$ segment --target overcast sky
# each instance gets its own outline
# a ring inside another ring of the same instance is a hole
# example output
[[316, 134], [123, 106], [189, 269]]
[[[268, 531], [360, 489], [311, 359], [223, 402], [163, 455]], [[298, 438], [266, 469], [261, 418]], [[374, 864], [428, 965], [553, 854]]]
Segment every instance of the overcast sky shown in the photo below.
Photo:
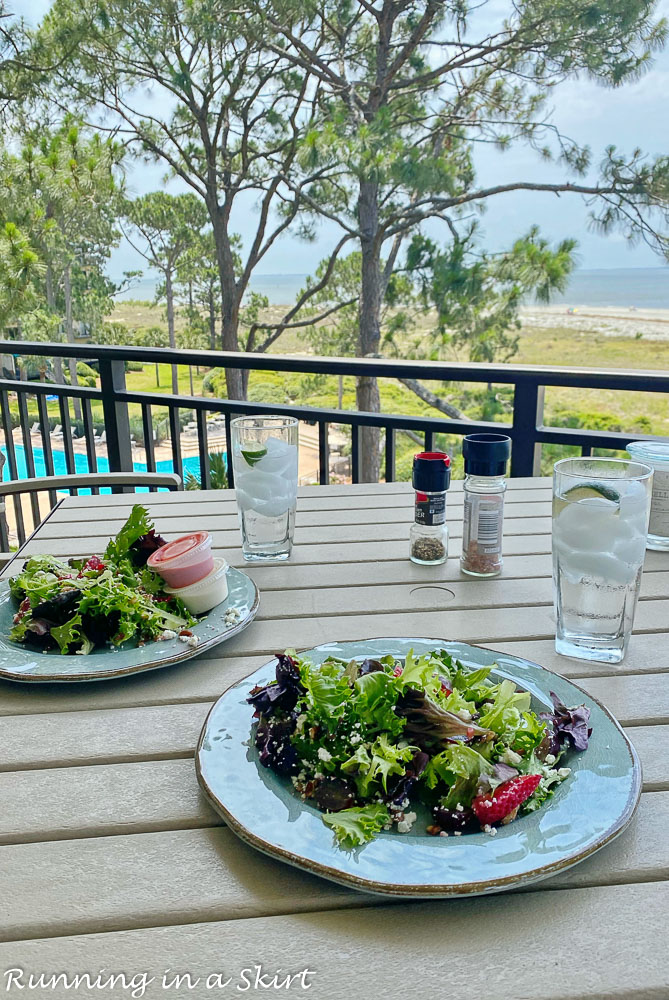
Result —
[[[607, 145], [614, 144], [623, 152], [638, 146], [652, 155], [669, 152], [667, 97], [669, 93], [669, 50], [656, 54], [652, 68], [638, 81], [615, 90], [604, 88], [584, 79], [566, 83], [552, 94], [553, 120], [563, 133], [592, 148], [594, 164], [600, 160]], [[578, 241], [579, 265], [584, 268], [656, 267], [662, 263], [646, 246], [631, 247], [619, 233], [603, 236], [589, 231], [587, 208], [580, 197], [519, 192], [491, 199], [482, 221], [486, 247], [491, 250], [502, 249], [536, 222], [551, 241], [574, 236]], [[495, 184], [521, 180], [548, 182], [562, 179], [560, 169], [542, 161], [530, 150], [520, 145], [503, 154], [487, 146], [478, 149], [476, 160], [479, 183]], [[258, 272], [266, 274], [311, 272], [315, 262], [327, 254], [336, 237], [335, 226], [321, 225], [316, 244], [308, 244], [288, 236], [279, 241], [265, 258]], [[138, 195], [162, 186], [165, 166], [135, 162], [128, 166], [128, 189], [131, 194]], [[141, 259], [127, 245], [114, 252], [109, 272], [117, 276], [124, 270], [143, 265]], [[15, 0], [16, 7], [35, 23], [50, 6], [50, 0]], [[487, 17], [494, 15], [497, 22], [509, 6], [507, 0], [492, 0], [487, 9]], [[669, 16], [669, 0], [660, 0], [658, 12]], [[239, 229], [245, 237], [244, 218], [239, 218]], [[169, 188], [176, 191], [180, 188], [174, 183]]]

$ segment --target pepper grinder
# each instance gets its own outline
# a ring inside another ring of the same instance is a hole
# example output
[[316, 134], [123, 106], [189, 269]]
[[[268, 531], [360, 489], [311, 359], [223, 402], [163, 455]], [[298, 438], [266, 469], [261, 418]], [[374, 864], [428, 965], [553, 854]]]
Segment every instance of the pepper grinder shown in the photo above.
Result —
[[451, 473], [449, 456], [441, 452], [424, 452], [415, 455], [413, 461], [412, 482], [415, 492], [415, 513], [410, 532], [410, 559], [416, 563], [423, 565], [436, 565], [446, 562], [448, 555], [448, 529], [445, 523], [446, 501], [446, 492], [449, 488]]

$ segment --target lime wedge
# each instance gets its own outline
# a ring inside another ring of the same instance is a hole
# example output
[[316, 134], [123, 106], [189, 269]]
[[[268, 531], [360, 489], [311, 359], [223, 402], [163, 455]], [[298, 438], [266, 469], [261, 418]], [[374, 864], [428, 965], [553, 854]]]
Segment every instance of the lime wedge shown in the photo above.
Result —
[[572, 501], [591, 499], [596, 497], [600, 497], [617, 504], [620, 504], [620, 495], [618, 491], [601, 483], [589, 483], [584, 485], [576, 485], [565, 492], [564, 497]]
[[620, 513], [620, 495], [616, 490], [601, 483], [594, 483], [572, 486], [563, 496], [553, 496], [553, 516], [557, 517], [571, 503], [583, 500], [602, 498], [617, 505], [616, 513]]
[[241, 449], [241, 453], [248, 465], [253, 466], [257, 463], [267, 454], [267, 450], [265, 446], [261, 444], [250, 443], [246, 447]]

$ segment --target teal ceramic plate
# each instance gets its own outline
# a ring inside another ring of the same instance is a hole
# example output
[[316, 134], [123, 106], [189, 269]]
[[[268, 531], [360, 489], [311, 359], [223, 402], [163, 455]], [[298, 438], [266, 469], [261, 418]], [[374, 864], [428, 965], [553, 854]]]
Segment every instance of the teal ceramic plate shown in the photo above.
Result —
[[[189, 659], [237, 634], [254, 619], [259, 603], [257, 587], [246, 574], [230, 566], [228, 573], [228, 597], [192, 629], [200, 641], [194, 649], [178, 639], [150, 643], [142, 647], [126, 644], [116, 649], [104, 649], [85, 656], [32, 652], [22, 645], [11, 642], [8, 638], [16, 608], [16, 601], [10, 596], [8, 582], [0, 582], [0, 678], [26, 682], [77, 682], [109, 679], [168, 666]], [[225, 613], [232, 608], [236, 608], [240, 616], [235, 624], [228, 627], [225, 623]]]
[[[440, 640], [392, 638], [325, 644], [307, 652], [318, 663], [331, 654], [349, 660], [393, 654], [402, 658], [410, 648], [420, 652], [442, 647], [470, 666], [498, 664], [491, 677], [509, 678], [531, 693], [535, 711], [552, 710], [549, 692], [554, 690], [566, 705], [587, 704], [591, 711], [592, 735], [588, 751], [568, 755], [572, 773], [543, 808], [498, 829], [495, 838], [482, 833], [444, 838], [415, 833], [383, 832], [363, 847], [347, 851], [334, 845], [332, 832], [322, 821], [320, 811], [298, 799], [289, 782], [260, 765], [251, 736], [252, 710], [245, 700], [252, 686], [273, 680], [276, 660], [269, 663], [225, 692], [209, 713], [200, 738], [196, 759], [199, 780], [210, 802], [243, 840], [269, 855], [326, 878], [364, 891], [410, 897], [439, 897], [491, 893], [535, 882], [577, 864], [617, 836], [631, 820], [641, 792], [641, 769], [636, 753], [610, 712], [576, 685], [528, 660], [461, 643]], [[414, 824], [414, 830], [425, 830], [426, 814]]]

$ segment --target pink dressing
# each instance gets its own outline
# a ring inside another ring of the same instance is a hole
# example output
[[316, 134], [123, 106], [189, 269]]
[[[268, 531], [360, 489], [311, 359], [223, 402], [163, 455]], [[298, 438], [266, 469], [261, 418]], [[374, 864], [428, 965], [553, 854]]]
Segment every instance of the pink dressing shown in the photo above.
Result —
[[169, 542], [151, 554], [147, 562], [148, 567], [160, 575], [170, 587], [177, 588], [186, 587], [203, 579], [213, 570], [214, 564], [211, 549], [211, 535], [205, 531], [196, 531]]

